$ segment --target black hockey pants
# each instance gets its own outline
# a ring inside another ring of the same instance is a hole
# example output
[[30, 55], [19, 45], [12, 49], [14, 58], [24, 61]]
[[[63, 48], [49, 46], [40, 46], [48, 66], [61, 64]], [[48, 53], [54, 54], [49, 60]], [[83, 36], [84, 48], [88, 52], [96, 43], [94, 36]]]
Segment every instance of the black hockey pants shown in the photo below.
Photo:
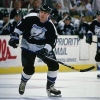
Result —
[[[35, 70], [34, 64], [35, 62], [36, 54], [32, 52], [25, 50], [22, 49], [21, 58], [23, 69], [24, 73], [29, 74], [27, 75], [31, 75], [34, 74]], [[43, 59], [43, 62], [47, 64], [49, 72], [50, 71], [55, 71], [59, 69], [59, 64], [58, 63], [48, 59]], [[48, 56], [54, 59], [56, 59], [55, 55], [53, 51], [51, 51]]]

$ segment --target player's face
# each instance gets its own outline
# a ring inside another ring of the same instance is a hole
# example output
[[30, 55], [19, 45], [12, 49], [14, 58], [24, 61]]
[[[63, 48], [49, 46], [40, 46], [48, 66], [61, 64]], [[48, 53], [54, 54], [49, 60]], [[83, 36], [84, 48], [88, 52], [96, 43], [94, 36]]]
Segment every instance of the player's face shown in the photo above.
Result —
[[65, 20], [65, 24], [68, 25], [70, 24], [70, 20]]
[[85, 21], [85, 17], [82, 17], [82, 22], [84, 22]]
[[3, 19], [6, 23], [7, 22], [9, 21], [9, 17], [3, 17]]
[[100, 23], [100, 15], [97, 15], [97, 19]]
[[47, 21], [47, 20], [50, 15], [50, 14], [44, 11], [40, 11], [39, 14], [40, 18], [40, 22], [44, 22]]

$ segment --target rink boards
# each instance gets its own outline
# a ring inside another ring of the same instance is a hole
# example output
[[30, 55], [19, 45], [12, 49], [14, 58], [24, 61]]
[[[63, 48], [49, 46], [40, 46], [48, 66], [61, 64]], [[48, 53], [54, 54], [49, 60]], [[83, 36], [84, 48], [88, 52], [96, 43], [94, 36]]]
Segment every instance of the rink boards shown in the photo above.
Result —
[[[94, 59], [96, 52], [97, 44], [95, 43], [93, 43], [90, 45], [85, 42], [85, 36], [84, 39], [80, 40], [79, 40], [78, 36], [58, 36], [57, 44], [55, 50], [54, 48], [55, 55], [56, 53], [57, 60], [58, 60], [69, 65], [71, 65], [75, 67], [76, 68], [83, 69], [89, 67], [93, 65], [96, 65], [96, 63]], [[8, 45], [8, 41], [10, 37], [8, 36], [0, 36], [0, 74], [16, 73], [20, 73], [22, 71], [21, 58], [20, 53], [21, 55], [21, 50], [19, 46], [17, 49], [14, 49]], [[38, 58], [36, 58], [35, 62], [35, 66], [36, 72], [46, 72], [47, 70], [47, 66]], [[64, 66], [60, 65], [60, 70], [58, 70], [62, 72], [71, 71], [75, 71]], [[94, 36], [93, 35], [93, 40], [95, 41], [97, 40], [96, 38], [98, 37]], [[97, 70], [96, 68], [93, 70]]]

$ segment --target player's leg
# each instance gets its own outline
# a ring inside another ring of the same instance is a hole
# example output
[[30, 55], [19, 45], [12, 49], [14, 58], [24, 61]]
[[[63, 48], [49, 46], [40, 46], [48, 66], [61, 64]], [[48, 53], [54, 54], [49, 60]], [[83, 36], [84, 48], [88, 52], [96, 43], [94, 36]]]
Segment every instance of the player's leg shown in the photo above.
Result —
[[25, 91], [25, 87], [28, 80], [31, 78], [35, 71], [34, 64], [34, 60], [35, 62], [36, 55], [32, 53], [25, 50], [22, 50], [21, 57], [23, 69], [21, 76], [21, 81], [19, 87], [19, 94], [23, 95]]
[[[100, 62], [97, 62], [97, 70], [100, 70]], [[97, 74], [97, 78], [100, 78], [100, 74]]]
[[[97, 70], [100, 70], [100, 51], [99, 53], [97, 48], [97, 54], [96, 52], [95, 60], [97, 63]], [[100, 78], [100, 74], [99, 75], [98, 73], [97, 78]], [[100, 49], [99, 48], [99, 50], [100, 50]]]
[[[61, 96], [61, 91], [56, 89], [54, 86], [54, 85], [56, 81], [57, 76], [59, 68], [59, 64], [58, 63], [51, 60], [46, 59], [42, 60], [47, 64], [48, 68], [47, 76], [47, 80], [46, 89], [48, 96]], [[51, 51], [48, 56], [54, 59], [56, 59], [55, 55], [53, 51]]]

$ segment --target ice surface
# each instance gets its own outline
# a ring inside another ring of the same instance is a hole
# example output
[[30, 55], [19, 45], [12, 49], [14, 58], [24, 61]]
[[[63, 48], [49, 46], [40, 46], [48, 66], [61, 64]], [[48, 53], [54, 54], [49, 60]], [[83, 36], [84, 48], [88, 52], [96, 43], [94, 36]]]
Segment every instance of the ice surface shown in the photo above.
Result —
[[61, 90], [62, 94], [62, 97], [48, 97], [46, 93], [46, 80], [47, 74], [45, 73], [35, 73], [32, 77], [28, 82], [26, 86], [26, 89], [24, 95], [20, 96], [18, 92], [19, 83], [20, 83], [21, 74], [5, 75], [0, 75], [0, 100], [100, 100], [100, 79], [97, 79], [97, 74], [100, 73], [100, 72], [94, 71], [96, 72], [66, 72], [62, 73], [60, 72], [58, 73], [58, 77], [55, 86], [56, 88]]

